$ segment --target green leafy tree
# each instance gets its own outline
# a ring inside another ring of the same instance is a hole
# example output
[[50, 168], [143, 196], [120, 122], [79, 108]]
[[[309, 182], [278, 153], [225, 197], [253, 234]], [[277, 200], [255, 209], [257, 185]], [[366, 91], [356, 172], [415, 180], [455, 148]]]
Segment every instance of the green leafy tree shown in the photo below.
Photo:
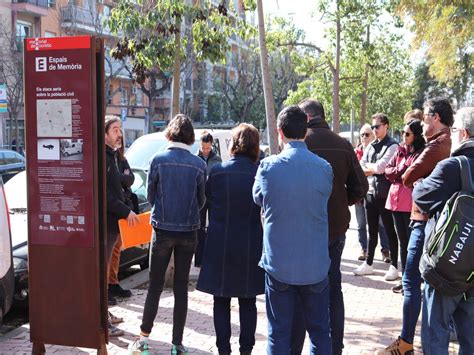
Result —
[[415, 48], [427, 47], [426, 54], [430, 64], [430, 74], [441, 82], [452, 84], [464, 76], [472, 65], [474, 42], [474, 6], [472, 1], [457, 1], [453, 0], [447, 1], [427, 0], [423, 1], [413, 0], [399, 0], [395, 11], [403, 16], [415, 35], [413, 44]]
[[[191, 4], [184, 0], [160, 0], [156, 1], [144, 0], [121, 0], [112, 12], [107, 24], [112, 33], [121, 38], [117, 45], [112, 51], [112, 56], [117, 59], [128, 57], [132, 65], [133, 79], [140, 84], [144, 84], [152, 72], [156, 78], [169, 77], [173, 72], [173, 92], [172, 115], [179, 109], [179, 91], [180, 73], [185, 62], [190, 48], [196, 61], [224, 62], [226, 52], [231, 48], [228, 38], [234, 35], [244, 38], [250, 35], [253, 30], [232, 8], [227, 8], [225, 1], [216, 6], [210, 1], [201, 1]], [[152, 102], [150, 108], [156, 107]], [[151, 111], [150, 117], [154, 115]]]

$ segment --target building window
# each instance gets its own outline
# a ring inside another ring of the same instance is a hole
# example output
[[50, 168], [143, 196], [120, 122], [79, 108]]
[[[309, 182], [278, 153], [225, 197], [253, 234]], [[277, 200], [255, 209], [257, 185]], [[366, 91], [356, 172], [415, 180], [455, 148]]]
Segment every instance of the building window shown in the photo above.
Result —
[[113, 103], [113, 97], [112, 92], [113, 94], [113, 86], [110, 84], [107, 89], [106, 98], [107, 96], [107, 104], [109, 104], [109, 105]]
[[124, 87], [122, 87], [121, 90], [121, 105], [128, 105], [129, 101], [129, 95], [128, 88]]
[[56, 34], [52, 32], [46, 31], [45, 30], [44, 37], [48, 38], [55, 37], [56, 37]]
[[16, 49], [21, 52], [23, 51], [23, 40], [26, 38], [32, 37], [33, 36], [32, 25], [31, 23], [23, 21], [18, 20], [16, 24], [16, 39], [17, 47]]
[[135, 87], [135, 93], [136, 101], [136, 105], [139, 106], [143, 105], [143, 93], [141, 89]]

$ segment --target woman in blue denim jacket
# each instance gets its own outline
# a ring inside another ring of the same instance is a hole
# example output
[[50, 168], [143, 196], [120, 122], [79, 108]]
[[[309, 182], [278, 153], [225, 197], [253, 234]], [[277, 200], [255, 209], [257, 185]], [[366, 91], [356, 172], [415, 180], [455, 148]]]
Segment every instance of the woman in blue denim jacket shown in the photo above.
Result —
[[259, 133], [252, 125], [243, 123], [232, 130], [231, 159], [212, 168], [206, 187], [206, 194], [209, 204], [209, 222], [208, 233], [201, 270], [197, 287], [198, 290], [214, 295], [214, 322], [216, 334], [216, 344], [220, 354], [231, 354], [230, 339], [231, 335], [230, 308], [231, 297], [238, 297], [240, 318], [240, 354], [250, 354], [255, 343], [255, 334], [257, 318], [256, 296], [264, 293], [264, 272], [258, 265], [261, 256], [263, 235], [260, 216], [260, 208], [252, 200], [252, 188], [256, 172], [258, 167], [256, 163], [259, 158]]
[[151, 252], [151, 258], [149, 275], [150, 281], [142, 318], [140, 339], [131, 345], [129, 349], [131, 353], [137, 352], [146, 353], [148, 349], [148, 337], [151, 332], [154, 320], [157, 314], [159, 302], [165, 280], [165, 275], [172, 253], [174, 253], [174, 263], [175, 267], [173, 289], [175, 302], [173, 316], [173, 329], [171, 354], [175, 355], [188, 353], [187, 349], [182, 345], [183, 334], [187, 313], [188, 284], [191, 261], [195, 250], [197, 231], [200, 226], [199, 210], [204, 206], [205, 199], [206, 163], [189, 151], [195, 139], [193, 126], [190, 119], [184, 115], [178, 115], [169, 122], [165, 135], [170, 143], [165, 151], [156, 154], [152, 159], [148, 175], [148, 200], [152, 207], [151, 223], [154, 228]]

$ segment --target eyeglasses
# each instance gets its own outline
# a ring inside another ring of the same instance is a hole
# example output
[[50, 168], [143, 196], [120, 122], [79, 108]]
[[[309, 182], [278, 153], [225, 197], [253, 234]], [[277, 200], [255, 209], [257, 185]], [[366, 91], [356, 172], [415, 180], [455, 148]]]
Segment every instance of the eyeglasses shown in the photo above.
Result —
[[426, 118], [429, 117], [433, 117], [437, 114], [435, 113], [424, 113], [423, 116], [423, 122], [425, 122]]
[[380, 128], [380, 126], [385, 125], [385, 123], [381, 123], [381, 124], [372, 125], [371, 128], [373, 130], [375, 129], [376, 130]]
[[362, 133], [361, 132], [360, 137], [369, 137], [370, 135], [370, 133]]
[[451, 133], [455, 133], [460, 131], [462, 128], [451, 127], [450, 129]]
[[410, 137], [408, 136], [412, 135], [412, 133], [404, 131], [403, 131], [400, 133], [406, 137]]

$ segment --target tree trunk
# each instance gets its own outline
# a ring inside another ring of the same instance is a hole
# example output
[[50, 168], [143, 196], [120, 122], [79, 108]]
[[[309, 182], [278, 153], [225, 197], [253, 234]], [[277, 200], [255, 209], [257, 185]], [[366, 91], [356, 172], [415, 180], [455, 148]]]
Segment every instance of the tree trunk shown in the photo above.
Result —
[[336, 38], [335, 71], [333, 77], [333, 130], [336, 134], [340, 132], [340, 99], [339, 95], [340, 89], [340, 72], [341, 38], [341, 29], [339, 7], [339, 1], [337, 1], [336, 20]]
[[[361, 104], [360, 123], [361, 126], [365, 124], [366, 120], [367, 112], [368, 87], [369, 71], [369, 62], [368, 58], [366, 64], [365, 68], [365, 72], [363, 82], [363, 88], [361, 100]], [[367, 39], [366, 37], [367, 48], [369, 48], [370, 40], [370, 25], [367, 25]]]
[[[180, 88], [180, 83], [181, 61], [180, 55], [181, 37], [181, 31], [177, 31], [175, 34], [175, 52], [173, 72], [172, 93], [172, 103], [170, 113], [170, 119], [180, 112], [179, 98]], [[177, 18], [176, 23], [176, 28], [181, 29], [181, 23]]]
[[262, 0], [257, 0], [258, 18], [259, 39], [260, 53], [264, 94], [266, 116], [268, 136], [268, 142], [270, 146], [270, 150], [271, 154], [278, 154], [278, 140], [276, 122], [273, 94], [268, 62], [268, 54], [266, 45], [265, 34], [264, 18]]

